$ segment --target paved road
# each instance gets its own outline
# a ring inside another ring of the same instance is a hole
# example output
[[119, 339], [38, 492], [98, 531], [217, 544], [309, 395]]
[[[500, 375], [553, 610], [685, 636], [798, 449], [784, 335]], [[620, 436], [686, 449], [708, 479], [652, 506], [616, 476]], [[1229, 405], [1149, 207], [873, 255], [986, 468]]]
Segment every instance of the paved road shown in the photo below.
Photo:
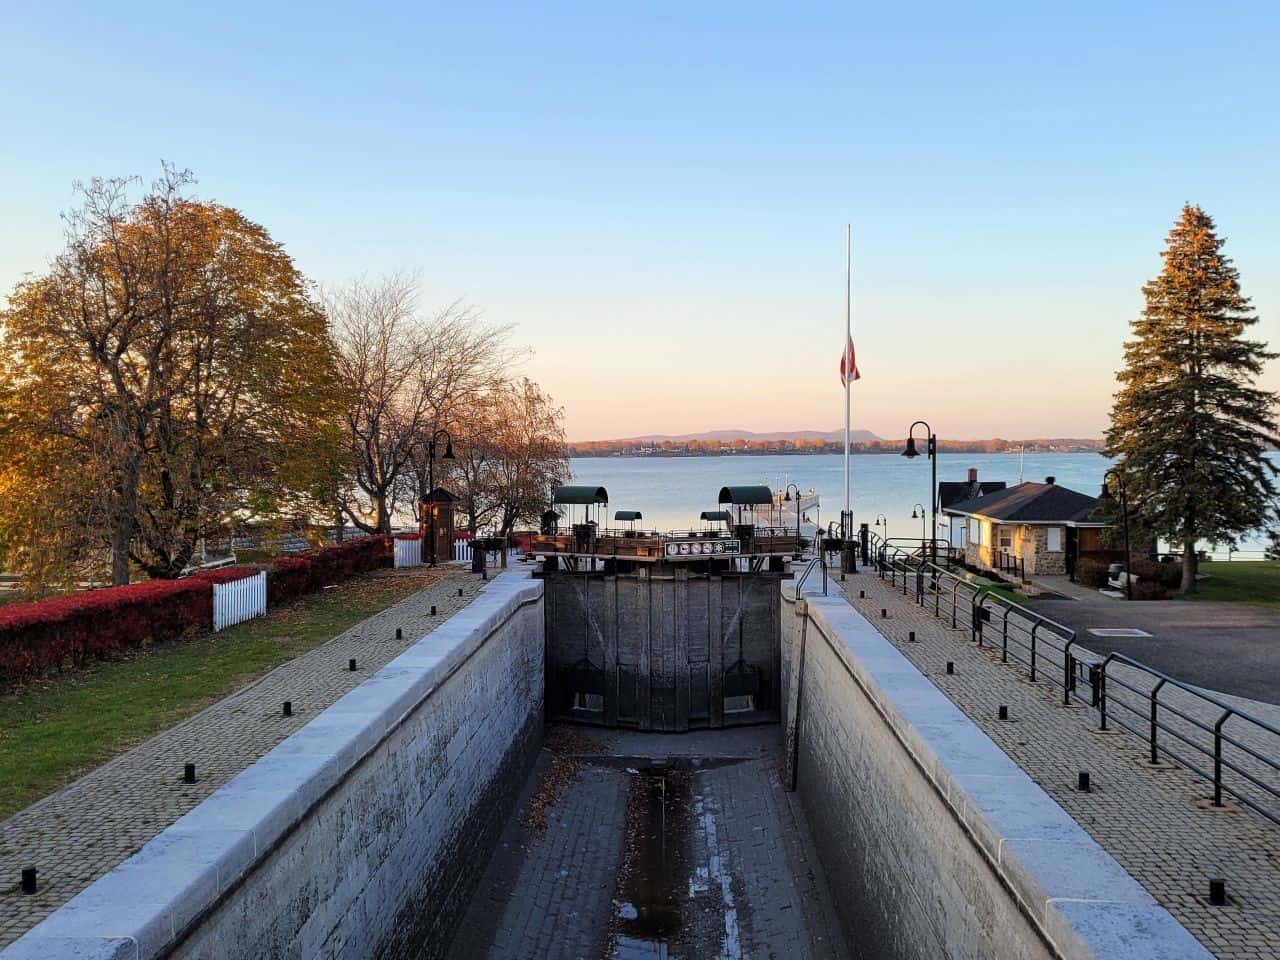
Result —
[[[1035, 610], [1076, 630], [1081, 642], [1097, 653], [1117, 652], [1136, 658], [1178, 679], [1216, 691], [1280, 705], [1280, 610], [1236, 604], [1177, 601], [1126, 602], [1099, 596], [1087, 599], [1045, 599], [1030, 604]], [[1089, 628], [1120, 628], [1135, 627], [1153, 635], [1148, 638], [1105, 638], [1088, 634]]]

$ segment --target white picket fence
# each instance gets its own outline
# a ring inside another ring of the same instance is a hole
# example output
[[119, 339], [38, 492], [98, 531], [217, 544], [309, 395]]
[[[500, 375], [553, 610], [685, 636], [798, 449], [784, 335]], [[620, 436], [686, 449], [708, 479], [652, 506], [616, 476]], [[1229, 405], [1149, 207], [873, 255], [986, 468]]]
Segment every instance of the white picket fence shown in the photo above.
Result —
[[266, 571], [229, 583], [213, 585], [213, 627], [215, 631], [265, 614], [267, 607], [267, 578]]
[[394, 567], [397, 568], [417, 566], [422, 564], [422, 543], [421, 539], [412, 540], [408, 539], [394, 539]]

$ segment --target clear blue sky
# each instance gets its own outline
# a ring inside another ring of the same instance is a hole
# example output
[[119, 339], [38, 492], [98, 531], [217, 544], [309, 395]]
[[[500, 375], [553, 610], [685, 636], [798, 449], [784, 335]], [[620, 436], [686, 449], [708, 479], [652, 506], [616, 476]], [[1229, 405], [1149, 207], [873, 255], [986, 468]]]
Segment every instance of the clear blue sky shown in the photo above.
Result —
[[[527, 369], [565, 403], [572, 438], [719, 428], [830, 428], [840, 424], [843, 223], [855, 228], [855, 335], [864, 376], [855, 393], [855, 422], [888, 436], [924, 415], [946, 436], [1097, 435], [1104, 425], [1122, 342], [1167, 230], [1185, 199], [1202, 204], [1217, 220], [1263, 320], [1259, 334], [1280, 344], [1280, 14], [1275, 3], [1021, 4], [830, 5], [664, 4], [501, 7], [477, 4], [20, 4], [6, 11], [0, 38], [1, 291], [45, 264], [62, 243], [58, 212], [72, 204], [71, 181], [97, 175], [156, 174], [162, 157], [197, 172], [200, 194], [235, 206], [268, 227], [318, 283], [399, 268], [419, 269], [430, 304], [465, 298], [535, 351]], [[1264, 383], [1280, 387], [1274, 363]]]

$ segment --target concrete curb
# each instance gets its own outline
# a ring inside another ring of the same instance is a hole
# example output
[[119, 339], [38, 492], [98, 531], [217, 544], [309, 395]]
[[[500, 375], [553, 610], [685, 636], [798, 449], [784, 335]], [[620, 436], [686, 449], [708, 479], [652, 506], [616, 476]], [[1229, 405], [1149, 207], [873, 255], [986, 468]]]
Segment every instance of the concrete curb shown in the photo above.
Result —
[[91, 884], [0, 953], [0, 960], [144, 960], [172, 946], [188, 925], [214, 905], [222, 894], [234, 885], [370, 752], [482, 645], [487, 636], [527, 602], [540, 597], [543, 585], [524, 572], [511, 572], [491, 580], [469, 605], [453, 615], [146, 844], [139, 852]]
[[[825, 596], [805, 588], [802, 608], [841, 659], [873, 705], [1058, 954], [1067, 959], [1112, 958], [1131, 960], [1212, 960], [1213, 955], [1149, 894], [1132, 876], [930, 681], [841, 596]], [[783, 585], [789, 599], [795, 598], [794, 586]]]

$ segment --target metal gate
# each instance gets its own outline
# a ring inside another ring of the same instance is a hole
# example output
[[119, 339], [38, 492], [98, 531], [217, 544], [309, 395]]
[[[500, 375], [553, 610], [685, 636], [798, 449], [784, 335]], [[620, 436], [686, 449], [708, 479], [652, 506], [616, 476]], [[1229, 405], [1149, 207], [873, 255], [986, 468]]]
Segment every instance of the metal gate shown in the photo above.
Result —
[[561, 571], [545, 574], [547, 708], [552, 716], [599, 724], [659, 731], [676, 731], [779, 719], [780, 621], [779, 576], [761, 573], [695, 574], [679, 567], [655, 574], [650, 567], [622, 575]]

